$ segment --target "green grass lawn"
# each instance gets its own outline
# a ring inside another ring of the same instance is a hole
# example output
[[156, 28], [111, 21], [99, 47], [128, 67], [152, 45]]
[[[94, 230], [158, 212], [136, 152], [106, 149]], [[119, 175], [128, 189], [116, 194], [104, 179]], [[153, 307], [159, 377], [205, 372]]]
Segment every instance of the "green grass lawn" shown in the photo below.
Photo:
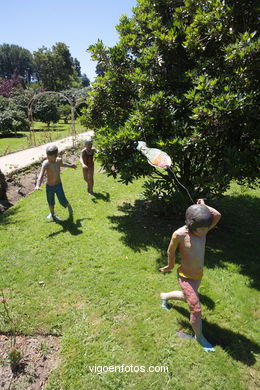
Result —
[[[178, 330], [190, 332], [188, 308], [185, 303], [178, 303], [168, 312], [160, 309], [159, 292], [179, 289], [175, 271], [168, 274], [160, 274], [157, 269], [166, 263], [166, 251], [172, 231], [183, 224], [182, 218], [171, 217], [163, 218], [142, 198], [142, 180], [126, 187], [98, 171], [96, 165], [95, 184], [96, 198], [87, 197], [80, 167], [75, 171], [67, 168], [62, 174], [65, 192], [74, 209], [74, 221], [67, 220], [61, 224], [49, 223], [45, 220], [48, 213], [44, 190], [36, 192], [7, 211], [1, 218], [1, 262], [0, 281], [7, 297], [12, 315], [17, 319], [19, 331], [24, 334], [50, 334], [61, 335], [61, 363], [48, 380], [47, 390], [123, 390], [127, 389], [178, 390], [252, 390], [257, 388], [256, 375], [258, 353], [257, 336], [259, 329], [259, 292], [259, 263], [257, 235], [259, 231], [259, 191], [241, 191], [235, 184], [224, 198], [213, 205], [222, 212], [222, 219], [218, 227], [209, 234], [207, 241], [205, 274], [200, 289], [205, 334], [216, 346], [216, 353], [206, 353], [195, 341], [179, 339], [175, 335]], [[120, 366], [123, 365], [136, 367], [165, 366], [169, 372], [110, 372], [99, 374], [91, 371], [92, 366]], [[68, 217], [66, 211], [57, 204], [57, 215], [63, 218]], [[8, 331], [9, 325], [0, 317], [1, 332]]]
[[[7, 137], [0, 137], [0, 156], [8, 153], [13, 152], [53, 141], [66, 137], [71, 135], [71, 129], [70, 124], [64, 124], [63, 121], [60, 121], [56, 124], [50, 125], [50, 131], [45, 123], [38, 122], [34, 122], [34, 133], [28, 131], [24, 131], [18, 132]], [[79, 124], [75, 124], [76, 133], [85, 132], [86, 128]]]

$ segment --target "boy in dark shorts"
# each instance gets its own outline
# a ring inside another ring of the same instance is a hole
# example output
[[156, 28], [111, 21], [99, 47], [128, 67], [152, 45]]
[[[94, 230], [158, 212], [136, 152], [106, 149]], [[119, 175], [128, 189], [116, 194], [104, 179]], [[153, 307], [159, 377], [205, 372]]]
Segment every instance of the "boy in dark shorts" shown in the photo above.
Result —
[[52, 218], [55, 222], [59, 222], [61, 220], [54, 214], [55, 194], [56, 194], [60, 203], [63, 207], [68, 208], [69, 214], [71, 216], [73, 215], [73, 211], [71, 206], [68, 201], [64, 193], [61, 181], [60, 175], [60, 171], [61, 167], [67, 167], [76, 169], [77, 167], [75, 164], [63, 163], [62, 159], [57, 157], [58, 153], [58, 148], [54, 145], [52, 146], [48, 146], [46, 151], [47, 158], [42, 164], [41, 170], [34, 190], [39, 190], [44, 176], [46, 173], [47, 177], [46, 192], [47, 200], [49, 205], [50, 213], [47, 217], [48, 219]]

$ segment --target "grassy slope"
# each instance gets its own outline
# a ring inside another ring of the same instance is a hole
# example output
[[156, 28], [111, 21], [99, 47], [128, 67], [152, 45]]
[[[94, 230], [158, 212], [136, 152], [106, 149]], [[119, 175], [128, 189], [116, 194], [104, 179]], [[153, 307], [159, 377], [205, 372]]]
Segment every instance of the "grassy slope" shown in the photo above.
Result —
[[[74, 223], [66, 222], [61, 225], [46, 222], [47, 209], [44, 190], [33, 194], [9, 210], [1, 219], [1, 270], [0, 283], [4, 286], [12, 313], [18, 320], [20, 332], [27, 334], [49, 333], [62, 335], [61, 365], [49, 380], [48, 390], [122, 389], [227, 390], [256, 389], [256, 355], [259, 350], [257, 343], [257, 288], [258, 244], [256, 240], [256, 225], [259, 221], [259, 199], [255, 190], [241, 194], [236, 187], [214, 206], [224, 214], [219, 227], [210, 233], [207, 241], [206, 268], [200, 291], [203, 307], [204, 329], [209, 339], [217, 343], [215, 354], [206, 354], [195, 341], [176, 339], [175, 334], [178, 329], [190, 332], [187, 306], [183, 303], [177, 303], [169, 313], [160, 308], [158, 296], [160, 292], [178, 288], [175, 272], [165, 275], [158, 273], [158, 267], [166, 262], [166, 250], [172, 231], [182, 224], [182, 220], [173, 218], [163, 219], [154, 213], [141, 197], [142, 181], [126, 187], [101, 173], [96, 173], [96, 186], [97, 196], [93, 200], [86, 195], [80, 168], [76, 172], [66, 168], [62, 176], [65, 191], [75, 211]], [[89, 366], [113, 366], [122, 364], [137, 366], [168, 366], [169, 373], [108, 373], [101, 375], [90, 372]], [[66, 218], [66, 211], [57, 206], [57, 215]], [[8, 324], [1, 323], [2, 330], [8, 330]], [[39, 282], [45, 282], [44, 288]]]
[[[34, 128], [37, 130], [34, 132], [35, 140], [31, 139], [31, 134], [29, 131], [23, 132], [17, 132], [17, 135], [13, 134], [8, 137], [0, 137], [0, 156], [9, 153], [28, 148], [29, 147], [39, 145], [60, 139], [71, 135], [71, 130], [70, 125], [66, 125], [61, 121], [58, 123], [50, 126], [51, 131], [48, 131], [47, 125], [39, 122], [34, 123]], [[76, 124], [76, 132], [83, 132], [87, 130], [79, 124]]]

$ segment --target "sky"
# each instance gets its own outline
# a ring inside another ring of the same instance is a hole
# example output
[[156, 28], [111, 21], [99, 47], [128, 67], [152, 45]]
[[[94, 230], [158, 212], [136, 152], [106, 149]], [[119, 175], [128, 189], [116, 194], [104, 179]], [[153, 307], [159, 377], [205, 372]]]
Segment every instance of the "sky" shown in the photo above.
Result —
[[79, 60], [81, 67], [81, 72], [86, 74], [92, 82], [95, 77], [96, 62], [92, 61], [90, 54], [86, 52], [87, 48], [98, 41], [98, 39], [102, 40], [105, 46], [114, 46], [119, 39], [115, 26], [119, 24], [120, 18], [123, 14], [130, 16], [132, 15], [132, 8], [136, 6], [137, 0], [28, 0], [11, 0], [13, 1], [0, 0], [1, 19], [0, 26], [0, 45], [4, 43], [15, 44], [24, 48], [32, 52], [44, 46], [50, 49], [58, 42], [64, 42], [69, 48], [72, 57]]

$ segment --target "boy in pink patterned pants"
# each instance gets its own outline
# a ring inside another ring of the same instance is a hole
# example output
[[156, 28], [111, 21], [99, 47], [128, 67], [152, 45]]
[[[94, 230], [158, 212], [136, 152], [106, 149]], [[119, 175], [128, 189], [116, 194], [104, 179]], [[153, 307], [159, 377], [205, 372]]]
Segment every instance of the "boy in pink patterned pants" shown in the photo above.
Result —
[[189, 207], [186, 211], [186, 225], [178, 229], [173, 234], [168, 249], [168, 265], [160, 269], [161, 272], [166, 272], [172, 270], [175, 264], [175, 252], [178, 247], [181, 259], [181, 264], [178, 270], [178, 280], [181, 287], [182, 291], [174, 291], [166, 293], [161, 293], [162, 305], [164, 309], [168, 310], [167, 302], [169, 299], [187, 301], [190, 311], [190, 322], [195, 334], [196, 340], [201, 344], [205, 351], [214, 351], [214, 349], [204, 336], [202, 332], [201, 307], [198, 294], [198, 289], [203, 275], [203, 271], [206, 237], [207, 233], [219, 222], [221, 215], [218, 211], [206, 205], [203, 199], [198, 199], [197, 204]]

